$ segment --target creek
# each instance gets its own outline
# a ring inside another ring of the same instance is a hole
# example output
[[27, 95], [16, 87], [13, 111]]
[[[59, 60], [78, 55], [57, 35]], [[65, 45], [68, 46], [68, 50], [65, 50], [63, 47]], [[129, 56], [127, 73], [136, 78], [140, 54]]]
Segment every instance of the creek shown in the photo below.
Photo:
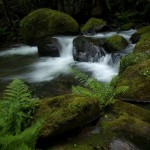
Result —
[[[112, 54], [107, 54], [106, 52], [106, 55], [100, 58], [98, 62], [80, 62], [74, 61], [72, 53], [73, 47], [73, 40], [76, 36], [58, 36], [54, 37], [57, 38], [61, 46], [60, 57], [39, 57], [37, 47], [32, 47], [25, 45], [15, 45], [4, 50], [5, 51], [0, 51], [0, 85], [1, 83], [0, 92], [1, 92], [8, 83], [12, 80], [17, 78], [22, 80], [30, 84], [33, 84], [40, 85], [44, 83], [46, 84], [51, 82], [61, 75], [65, 76], [70, 74], [70, 69], [73, 67], [77, 68], [83, 71], [84, 72], [88, 72], [95, 78], [99, 81], [104, 82], [110, 82], [113, 77], [118, 74], [119, 68], [119, 60], [120, 56], [121, 56], [133, 51], [134, 45], [129, 40], [131, 36], [136, 30], [132, 30], [127, 31], [111, 32], [106, 32], [100, 33], [89, 37], [96, 38], [106, 38], [116, 34], [118, 34], [122, 36], [128, 40], [129, 44], [129, 46], [125, 49], [117, 53], [119, 57], [116, 57], [115, 58], [115, 62], [113, 59]], [[42, 92], [40, 93], [44, 95]]]

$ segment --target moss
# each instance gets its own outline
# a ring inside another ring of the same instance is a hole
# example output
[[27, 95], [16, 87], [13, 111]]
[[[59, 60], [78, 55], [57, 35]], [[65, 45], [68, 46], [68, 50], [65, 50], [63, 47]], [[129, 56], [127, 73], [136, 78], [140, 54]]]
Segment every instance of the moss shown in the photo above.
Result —
[[122, 30], [128, 30], [133, 28], [134, 27], [134, 23], [130, 22], [125, 24], [124, 24], [119, 28]]
[[[84, 128], [82, 132], [77, 136], [56, 144], [55, 146], [50, 147], [50, 149], [67, 150], [71, 150], [73, 149], [80, 150], [84, 149], [89, 150], [98, 149], [102, 149], [106, 150], [109, 149], [109, 146], [112, 141], [119, 138], [125, 138], [132, 141], [143, 149], [148, 147], [150, 138], [149, 134], [150, 126], [149, 121], [150, 123], [150, 111], [146, 110], [143, 109], [137, 106], [120, 101], [117, 101], [115, 104], [105, 110], [105, 114], [100, 120], [97, 125], [97, 128], [101, 129], [100, 130], [100, 132], [94, 134], [90, 132], [93, 130], [93, 127], [88, 127]], [[141, 143], [141, 145], [139, 141], [143, 141]]]
[[121, 58], [120, 67], [119, 73], [122, 73], [128, 66], [132, 66], [136, 64], [140, 63], [145, 60], [148, 59], [148, 55], [144, 53], [131, 53]]
[[136, 45], [134, 49], [133, 53], [142, 52], [143, 52], [149, 55], [150, 57], [150, 32], [148, 32], [146, 33], [141, 35], [140, 39]]
[[[145, 27], [144, 27], [140, 29], [131, 36], [131, 40], [134, 44], [135, 43], [139, 41], [141, 37], [143, 37], [144, 40], [145, 38], [143, 36], [146, 36], [143, 34], [150, 34], [150, 25]], [[150, 37], [150, 36], [149, 35], [149, 37]]]
[[104, 48], [105, 47], [107, 51], [111, 52], [115, 52], [123, 49], [128, 45], [128, 41], [127, 43], [126, 39], [119, 35], [114, 35], [114, 36], [107, 38], [104, 44]]
[[106, 21], [102, 20], [104, 19], [90, 18], [86, 23], [86, 24], [81, 27], [81, 32], [85, 33], [83, 32], [97, 31], [101, 30], [105, 25], [106, 27]]
[[73, 34], [78, 33], [79, 29], [78, 23], [70, 16], [62, 12], [59, 12], [54, 10], [43, 8], [44, 9], [39, 9], [34, 11], [30, 13], [24, 18], [23, 19], [20, 24], [21, 30], [21, 34], [26, 44], [32, 44], [36, 42], [36, 40], [42, 37], [47, 36], [51, 36], [59, 34]]
[[101, 111], [98, 101], [99, 100], [83, 97], [81, 97], [73, 95], [63, 95], [65, 96], [60, 96], [52, 98], [49, 98], [42, 100], [39, 108], [35, 116], [35, 118], [39, 118], [41, 116], [46, 116], [47, 119], [46, 120], [43, 125], [39, 136], [43, 138], [51, 137], [51, 136], [60, 134], [66, 131], [68, 131], [74, 128], [82, 126], [88, 123], [97, 117], [98, 117]]
[[118, 80], [117, 83], [117, 88], [119, 88], [121, 86], [127, 86], [130, 88], [125, 92], [120, 94], [119, 97], [121, 98], [130, 99], [134, 101], [150, 101], [150, 93], [149, 95], [150, 87], [150, 59], [148, 59], [139, 64], [134, 65], [129, 67], [120, 75]]

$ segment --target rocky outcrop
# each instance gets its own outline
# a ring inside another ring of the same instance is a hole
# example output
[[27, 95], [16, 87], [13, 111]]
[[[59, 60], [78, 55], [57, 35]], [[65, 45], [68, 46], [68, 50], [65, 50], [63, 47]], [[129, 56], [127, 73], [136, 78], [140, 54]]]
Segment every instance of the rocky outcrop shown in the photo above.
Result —
[[83, 36], [79, 36], [73, 40], [73, 47], [74, 45], [73, 52], [73, 56], [76, 61], [85, 62], [91, 61], [92, 62], [98, 62], [99, 58], [105, 55], [105, 52], [103, 48], [102, 49], [103, 40], [98, 39], [94, 39]]
[[37, 41], [38, 52], [40, 56], [44, 56], [59, 57], [60, 55], [60, 46], [58, 41], [57, 40], [57, 39], [50, 37], [44, 37], [40, 39]]
[[127, 40], [123, 37], [119, 35], [114, 35], [111, 37], [109, 37], [105, 40], [104, 47], [107, 52], [116, 52], [121, 50], [125, 48], [128, 44]]
[[47, 36], [52, 36], [60, 34], [74, 34], [78, 33], [79, 29], [78, 23], [70, 16], [62, 12], [59, 12], [54, 10], [43, 8], [44, 9], [39, 9], [34, 11], [29, 14], [22, 20], [20, 25], [21, 29], [21, 34], [23, 38], [25, 43], [30, 45], [35, 44], [38, 39]]

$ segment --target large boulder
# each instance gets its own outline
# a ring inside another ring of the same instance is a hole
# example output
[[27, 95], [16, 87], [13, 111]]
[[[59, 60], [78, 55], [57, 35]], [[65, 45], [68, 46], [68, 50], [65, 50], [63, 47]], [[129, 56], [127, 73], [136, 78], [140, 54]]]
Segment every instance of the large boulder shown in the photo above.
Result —
[[81, 32], [84, 34], [95, 34], [97, 32], [102, 31], [100, 30], [104, 29], [104, 26], [105, 28], [107, 24], [105, 23], [107, 22], [102, 19], [94, 18], [90, 18], [81, 28]]
[[103, 40], [88, 38], [90, 37], [81, 36], [76, 37], [73, 41], [73, 47], [74, 45], [73, 52], [73, 56], [76, 61], [85, 62], [91, 61], [92, 62], [98, 62], [99, 58], [105, 55], [105, 52], [103, 48], [102, 49]]
[[150, 102], [150, 59], [146, 59], [148, 60], [143, 61], [140, 63], [136, 64], [132, 66], [127, 67], [123, 73], [119, 75], [118, 80], [117, 78], [116, 83], [115, 87], [119, 90], [120, 89], [122, 89], [122, 87], [127, 87], [127, 90], [123, 91], [125, 90], [120, 91], [120, 92], [117, 97], [128, 101], [143, 102]]
[[104, 46], [106, 51], [109, 52], [116, 52], [121, 50], [125, 48], [127, 48], [125, 47], [129, 45], [128, 44], [127, 40], [123, 37], [119, 35], [114, 35], [110, 37], [108, 37], [105, 41]]
[[38, 52], [40, 56], [44, 56], [59, 57], [60, 55], [60, 46], [56, 38], [48, 37], [44, 37], [37, 40], [37, 42]]
[[65, 132], [67, 132], [75, 128], [81, 127], [91, 122], [100, 116], [101, 109], [98, 100], [89, 98], [87, 97], [81, 97], [74, 95], [62, 95], [64, 96], [59, 96], [51, 98], [47, 98], [40, 101], [39, 109], [37, 111], [34, 117], [36, 118], [34, 119], [41, 117], [46, 117], [44, 122], [41, 127], [39, 135], [39, 139], [42, 140], [53, 137], [54, 136], [59, 135]]
[[51, 36], [61, 34], [74, 34], [78, 33], [79, 29], [79, 26], [77, 22], [70, 16], [62, 12], [59, 12], [54, 10], [43, 8], [44, 9], [39, 9], [34, 11], [30, 13], [24, 18], [23, 19], [20, 24], [21, 30], [21, 34], [26, 44], [31, 44], [29, 45], [36, 44], [37, 39], [41, 38], [45, 36]]

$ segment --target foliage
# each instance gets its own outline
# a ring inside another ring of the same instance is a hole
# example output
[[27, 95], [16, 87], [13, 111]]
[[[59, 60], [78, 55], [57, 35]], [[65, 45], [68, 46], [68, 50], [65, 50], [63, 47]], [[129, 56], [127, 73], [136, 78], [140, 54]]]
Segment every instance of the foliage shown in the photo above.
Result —
[[80, 71], [74, 70], [75, 78], [79, 79], [80, 81], [83, 85], [83, 87], [79, 86], [75, 86], [75, 88], [73, 85], [72, 92], [78, 95], [85, 96], [97, 99], [99, 99], [99, 101], [100, 105], [105, 106], [115, 102], [114, 98], [115, 94], [113, 86], [112, 88], [109, 83], [102, 83], [97, 81], [96, 79], [92, 78], [85, 74], [78, 72]]
[[43, 121], [41, 118], [40, 120], [36, 121], [32, 126], [26, 129], [22, 132], [18, 134], [14, 135], [10, 134], [1, 135], [0, 138], [0, 149], [3, 150], [31, 150], [35, 148], [36, 140], [38, 136], [39, 130], [41, 127], [41, 125]]
[[28, 88], [22, 81], [18, 80], [14, 80], [8, 85], [6, 90], [5, 91], [3, 100], [0, 104], [0, 119], [1, 127], [3, 128], [3, 132], [10, 133], [14, 135], [17, 133], [19, 133], [29, 126], [32, 116], [38, 103], [37, 104], [37, 100], [32, 99], [31, 94]]
[[20, 150], [18, 149], [28, 150], [33, 149], [35, 145], [36, 139], [38, 135], [40, 127], [41, 127], [42, 119], [37, 120], [36, 122], [31, 125], [31, 120], [34, 113], [35, 109], [38, 105], [38, 101], [36, 99], [32, 99], [32, 97], [28, 87], [20, 80], [15, 79], [17, 80], [12, 81], [7, 87], [4, 93], [4, 96], [0, 104], [0, 149], [5, 150], [13, 150], [11, 149]]

